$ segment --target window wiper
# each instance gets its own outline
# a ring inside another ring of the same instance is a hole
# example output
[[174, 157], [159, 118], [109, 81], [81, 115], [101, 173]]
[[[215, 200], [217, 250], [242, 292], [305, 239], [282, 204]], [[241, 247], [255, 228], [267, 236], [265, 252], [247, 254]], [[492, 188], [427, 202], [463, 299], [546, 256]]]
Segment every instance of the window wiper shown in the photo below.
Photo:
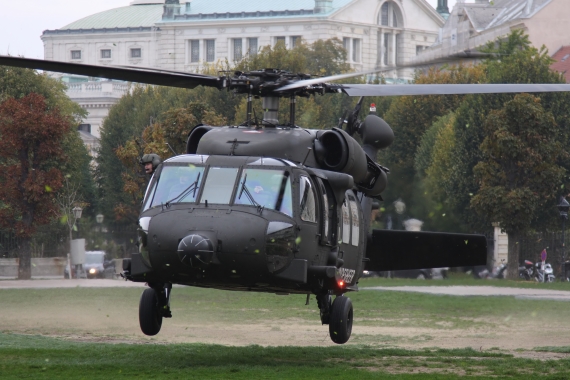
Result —
[[198, 188], [199, 178], [200, 180], [201, 173], [198, 173], [196, 180], [179, 194], [175, 197], [168, 201], [167, 201], [165, 205], [169, 208], [170, 204], [179, 199], [182, 199], [186, 197], [189, 193], [193, 191], [193, 196], [195, 199], [196, 192]]
[[251, 203], [253, 205], [258, 207], [262, 206], [257, 202], [256, 202], [249, 190], [248, 190], [246, 186], [247, 174], [246, 174], [242, 183], [240, 193], [238, 197], [240, 200], [244, 192]]

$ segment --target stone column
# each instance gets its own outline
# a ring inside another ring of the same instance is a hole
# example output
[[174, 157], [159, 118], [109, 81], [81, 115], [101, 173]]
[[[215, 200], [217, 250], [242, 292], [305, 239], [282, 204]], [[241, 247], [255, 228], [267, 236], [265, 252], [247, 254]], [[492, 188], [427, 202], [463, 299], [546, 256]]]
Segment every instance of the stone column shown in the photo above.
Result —
[[386, 63], [384, 60], [384, 54], [386, 47], [385, 45], [384, 47], [384, 31], [380, 30], [378, 34], [379, 36], [378, 48], [379, 62], [379, 66], [381, 67], [385, 67]]
[[396, 49], [397, 39], [397, 35], [394, 31], [391, 35], [391, 56], [390, 60], [391, 65], [396, 66], [397, 62], [396, 61]]

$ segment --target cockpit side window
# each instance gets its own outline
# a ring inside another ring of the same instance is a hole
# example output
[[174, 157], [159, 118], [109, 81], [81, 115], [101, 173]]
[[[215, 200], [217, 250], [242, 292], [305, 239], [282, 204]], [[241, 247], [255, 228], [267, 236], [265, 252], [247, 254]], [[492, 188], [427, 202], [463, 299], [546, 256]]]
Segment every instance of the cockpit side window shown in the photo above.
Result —
[[349, 201], [351, 214], [352, 218], [352, 235], [351, 244], [355, 246], [359, 246], [360, 230], [360, 226], [358, 214], [358, 205], [354, 196], [350, 195], [348, 197]]
[[160, 177], [153, 183], [152, 188], [148, 193], [148, 197], [145, 201], [143, 209], [169, 203], [192, 203], [196, 201], [196, 197], [198, 193], [203, 179], [204, 167], [191, 164], [181, 165], [164, 165], [160, 173]]
[[350, 214], [348, 204], [348, 200], [346, 197], [342, 205], [342, 243], [349, 244], [350, 242], [350, 231], [351, 233], [350, 226], [351, 228]]
[[311, 182], [308, 177], [301, 176], [299, 190], [300, 188], [300, 205], [300, 214], [301, 220], [309, 222], [317, 223], [316, 208], [316, 198], [314, 190]]
[[269, 209], [279, 211], [287, 215], [292, 217], [292, 196], [291, 183], [289, 177], [289, 172], [283, 170], [273, 169], [260, 169], [248, 167], [243, 171], [239, 182], [234, 204], [260, 206]]

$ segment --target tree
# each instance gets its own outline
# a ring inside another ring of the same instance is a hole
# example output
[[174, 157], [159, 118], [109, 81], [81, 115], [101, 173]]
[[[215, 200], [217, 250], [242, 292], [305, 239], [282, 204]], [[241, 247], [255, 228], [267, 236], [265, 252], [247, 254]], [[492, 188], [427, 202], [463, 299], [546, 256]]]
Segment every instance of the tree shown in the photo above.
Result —
[[[448, 182], [441, 184], [446, 190], [448, 199], [461, 219], [467, 222], [471, 227], [481, 231], [490, 228], [491, 220], [487, 219], [484, 214], [472, 212], [471, 197], [479, 191], [480, 185], [475, 178], [474, 167], [484, 158], [480, 146], [487, 135], [484, 126], [490, 111], [502, 109], [507, 102], [514, 100], [515, 94], [488, 94], [486, 95], [469, 95], [456, 111], [456, 120], [454, 128], [456, 145], [453, 154], [453, 169]], [[552, 60], [545, 48], [538, 49], [532, 46], [527, 36], [521, 31], [514, 31], [505, 39], [489, 43], [484, 51], [492, 55], [480, 65], [485, 70], [489, 83], [564, 83], [560, 74], [549, 70]], [[555, 137], [567, 146], [570, 141], [570, 93], [545, 93], [535, 95], [542, 100], [542, 107], [553, 115], [558, 126], [555, 130]], [[544, 213], [540, 223], [534, 225], [542, 230], [557, 222], [553, 215], [548, 216]], [[567, 157], [560, 157], [562, 167], [570, 168], [570, 163]], [[569, 182], [567, 177], [561, 185], [568, 187]]]
[[31, 264], [30, 241], [37, 226], [46, 224], [58, 214], [57, 205], [54, 200], [55, 193], [62, 185], [62, 172], [57, 166], [57, 162], [65, 161], [66, 157], [62, 148], [62, 141], [71, 128], [69, 120], [61, 114], [57, 108], [49, 109], [43, 96], [33, 93], [21, 99], [9, 98], [0, 104], [0, 197], [1, 207], [0, 212], [0, 226], [14, 231], [21, 240], [18, 279], [31, 279]]
[[[396, 137], [393, 144], [379, 155], [381, 162], [390, 168], [389, 185], [383, 196], [388, 207], [388, 212], [393, 211], [391, 204], [399, 198], [404, 201], [410, 214], [426, 222], [425, 228], [436, 229], [449, 228], [438, 223], [429, 215], [442, 214], [440, 204], [432, 202], [426, 194], [423, 174], [418, 176], [414, 167], [416, 158], [422, 137], [439, 118], [456, 109], [465, 100], [465, 95], [449, 95], [447, 96], [407, 96], [397, 97], [393, 99], [384, 118], [392, 128]], [[476, 83], [485, 82], [485, 72], [482, 67], [452, 66], [439, 69], [432, 69], [418, 75], [414, 81], [418, 84], [443, 84]], [[457, 225], [451, 225], [457, 229]]]
[[509, 234], [508, 274], [511, 279], [517, 279], [520, 251], [519, 238], [532, 227], [541, 209], [555, 206], [558, 189], [566, 170], [558, 164], [560, 158], [567, 155], [560, 141], [556, 139], [557, 127], [554, 117], [543, 109], [540, 99], [527, 94], [522, 94], [507, 102], [502, 109], [491, 112], [485, 121], [484, 127], [486, 136], [480, 147], [483, 158], [474, 168], [475, 177], [479, 184], [479, 190], [471, 201], [472, 207], [487, 219], [498, 223]]
[[114, 211], [117, 218], [133, 221], [137, 220], [141, 202], [143, 197], [146, 180], [146, 176], [142, 167], [139, 163], [140, 157], [146, 153], [156, 153], [164, 160], [175, 155], [167, 146], [167, 142], [178, 154], [186, 152], [186, 141], [189, 133], [193, 127], [200, 123], [208, 125], [224, 125], [227, 121], [222, 117], [207, 109], [207, 105], [199, 102], [192, 102], [187, 107], [167, 110], [161, 117], [163, 121], [153, 124], [145, 128], [140, 139], [136, 137], [128, 141], [124, 145], [117, 148], [116, 155], [123, 165], [121, 176], [124, 184], [123, 191], [126, 196], [125, 201], [116, 205]]

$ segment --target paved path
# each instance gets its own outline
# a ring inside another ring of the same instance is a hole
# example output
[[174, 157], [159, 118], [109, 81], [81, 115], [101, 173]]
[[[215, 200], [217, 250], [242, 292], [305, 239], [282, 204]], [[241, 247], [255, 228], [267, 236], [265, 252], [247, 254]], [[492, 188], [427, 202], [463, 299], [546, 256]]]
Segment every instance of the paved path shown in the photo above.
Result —
[[545, 289], [527, 289], [503, 287], [485, 286], [399, 286], [397, 287], [373, 287], [359, 288], [363, 290], [394, 291], [416, 292], [440, 295], [469, 296], [512, 296], [521, 299], [542, 299], [547, 300], [570, 301], [570, 291], [553, 290]]
[[80, 287], [88, 288], [128, 287], [144, 287], [145, 283], [135, 283], [130, 281], [106, 279], [53, 279], [49, 280], [4, 280], [0, 281], [0, 290], [5, 289], [15, 289], [38, 288], [73, 288]]

